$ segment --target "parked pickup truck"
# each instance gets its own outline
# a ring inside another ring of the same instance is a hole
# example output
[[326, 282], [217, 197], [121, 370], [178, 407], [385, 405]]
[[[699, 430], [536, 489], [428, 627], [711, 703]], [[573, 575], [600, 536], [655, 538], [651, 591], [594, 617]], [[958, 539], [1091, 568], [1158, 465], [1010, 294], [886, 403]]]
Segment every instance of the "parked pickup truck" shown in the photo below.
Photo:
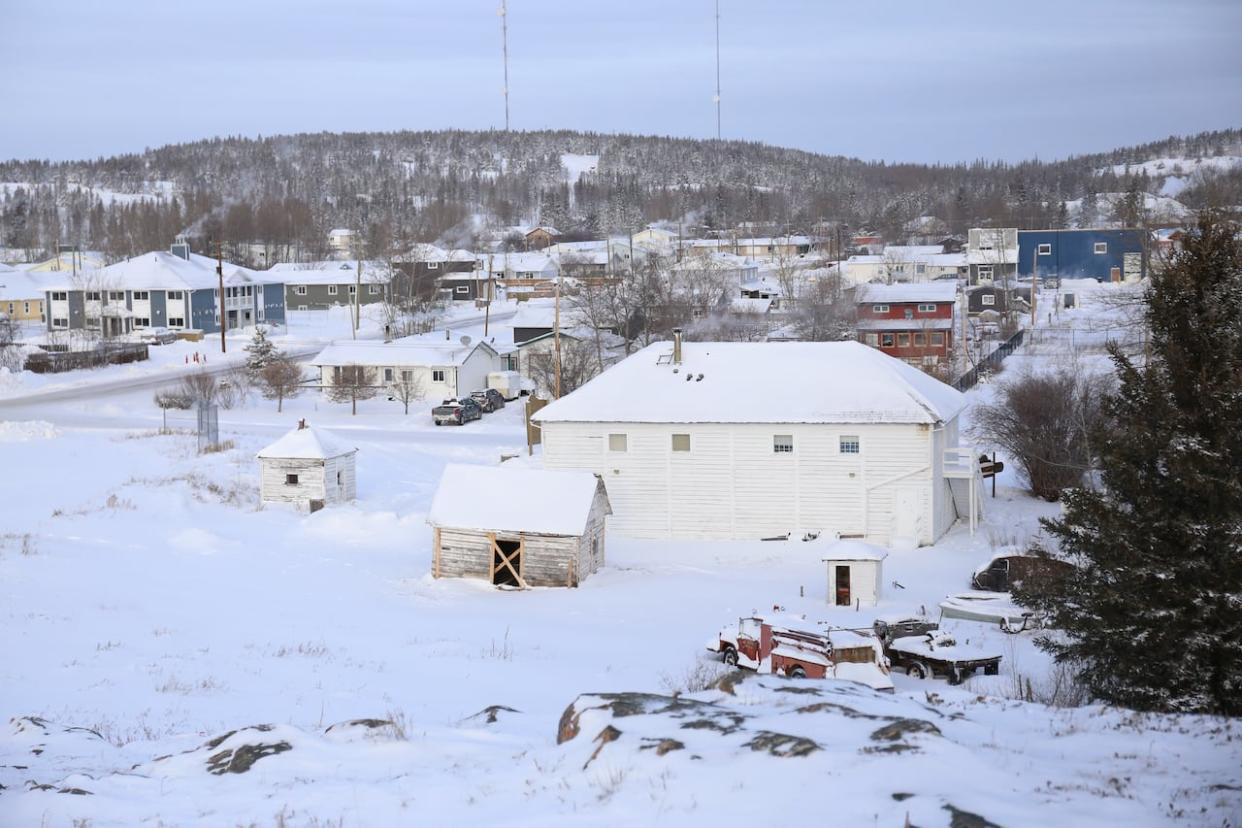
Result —
[[468, 397], [457, 400], [446, 400], [440, 405], [432, 409], [433, 420], [436, 426], [447, 424], [463, 425], [470, 420], [480, 419], [482, 415], [482, 410], [474, 400]]
[[867, 633], [832, 628], [821, 632], [796, 629], [762, 617], [739, 618], [737, 625], [724, 628], [706, 645], [709, 651], [719, 654], [726, 665], [795, 678], [836, 678], [858, 682], [878, 690], [891, 692], [893, 688], [888, 663], [878, 639]]
[[886, 648], [888, 659], [894, 669], [904, 669], [908, 676], [921, 679], [928, 679], [939, 676], [947, 678], [949, 684], [957, 685], [981, 668], [986, 675], [998, 675], [1001, 655], [973, 646], [959, 645], [951, 634], [942, 630], [936, 630], [921, 636], [907, 636], [894, 639]]

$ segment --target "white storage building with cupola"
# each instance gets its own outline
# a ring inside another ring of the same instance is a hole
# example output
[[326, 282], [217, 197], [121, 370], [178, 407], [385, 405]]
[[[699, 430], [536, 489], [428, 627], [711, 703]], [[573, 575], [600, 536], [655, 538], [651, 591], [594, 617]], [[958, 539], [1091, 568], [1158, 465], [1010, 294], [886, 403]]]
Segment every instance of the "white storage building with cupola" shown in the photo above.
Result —
[[978, 458], [973, 450], [959, 445], [958, 420], [965, 396], [914, 367], [857, 342], [681, 343], [679, 333], [673, 342], [654, 343], [532, 416], [541, 432], [544, 468], [590, 470], [605, 480], [613, 513], [609, 529], [633, 537], [685, 539], [760, 539], [820, 533], [830, 537], [863, 539], [884, 545], [905, 546], [932, 544], [961, 516], [976, 525], [979, 500]]
[[327, 431], [307, 426], [305, 420], [301, 420], [296, 428], [259, 452], [261, 501], [265, 503], [288, 503], [312, 512], [331, 504], [351, 501], [356, 498], [356, 448]]

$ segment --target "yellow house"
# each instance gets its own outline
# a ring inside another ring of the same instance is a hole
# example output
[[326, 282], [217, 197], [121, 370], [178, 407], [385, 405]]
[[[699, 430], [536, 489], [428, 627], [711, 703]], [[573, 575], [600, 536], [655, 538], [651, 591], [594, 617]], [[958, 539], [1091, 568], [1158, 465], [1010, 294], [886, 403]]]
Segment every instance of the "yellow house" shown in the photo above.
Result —
[[102, 269], [106, 264], [103, 254], [98, 252], [88, 251], [74, 253], [65, 251], [58, 254], [46, 260], [27, 266], [22, 267], [26, 272], [35, 273], [55, 272], [60, 273], [71, 273], [75, 271], [90, 271]]
[[0, 264], [0, 314], [15, 321], [44, 321], [44, 307], [45, 293], [43, 284], [29, 273]]

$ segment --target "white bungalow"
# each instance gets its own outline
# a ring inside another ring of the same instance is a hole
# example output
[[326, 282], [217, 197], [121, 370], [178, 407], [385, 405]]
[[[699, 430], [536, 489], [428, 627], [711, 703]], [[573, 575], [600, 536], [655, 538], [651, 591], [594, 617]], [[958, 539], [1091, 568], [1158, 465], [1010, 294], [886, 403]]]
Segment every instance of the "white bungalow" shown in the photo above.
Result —
[[496, 348], [484, 341], [473, 341], [468, 336], [445, 340], [443, 332], [400, 338], [391, 342], [343, 342], [328, 346], [310, 362], [319, 371], [323, 388], [328, 388], [337, 383], [343, 370], [352, 366], [361, 366], [367, 369], [370, 383], [379, 389], [389, 388], [398, 381], [412, 381], [423, 397], [429, 400], [448, 399], [486, 388], [488, 375], [506, 368]]
[[574, 586], [604, 565], [605, 519], [611, 512], [604, 485], [594, 474], [521, 467], [511, 463], [499, 466], [447, 465], [426, 520], [433, 528], [433, 577], [481, 577], [499, 586]]
[[259, 452], [261, 500], [266, 503], [290, 503], [313, 512], [329, 504], [350, 501], [356, 498], [355, 449], [324, 430], [307, 427], [302, 419], [296, 428]]
[[823, 560], [827, 568], [827, 600], [829, 604], [845, 607], [875, 607], [881, 596], [883, 573], [883, 562], [888, 552], [881, 547], [859, 541], [842, 540], [834, 543], [825, 551]]
[[965, 404], [964, 395], [915, 368], [857, 342], [681, 343], [653, 343], [531, 417], [541, 429], [545, 468], [593, 471], [605, 480], [614, 512], [610, 528], [635, 537], [690, 539], [754, 539], [819, 532], [827, 536], [862, 538], [885, 545], [933, 544], [961, 516], [977, 517], [978, 465], [974, 451], [959, 446], [958, 417]]

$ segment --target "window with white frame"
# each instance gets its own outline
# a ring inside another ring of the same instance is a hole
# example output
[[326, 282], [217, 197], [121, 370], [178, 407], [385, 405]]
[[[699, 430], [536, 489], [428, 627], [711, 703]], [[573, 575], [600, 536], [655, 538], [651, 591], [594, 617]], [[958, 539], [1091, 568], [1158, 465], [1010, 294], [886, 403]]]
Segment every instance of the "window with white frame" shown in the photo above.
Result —
[[894, 344], [894, 335], [890, 333], [881, 334], [880, 341], [881, 348], [891, 348]]
[[841, 435], [839, 438], [839, 454], [860, 454], [860, 437], [856, 435]]
[[469, 287], [464, 285], [455, 287], [455, 292], [459, 294], [469, 294]]
[[921, 313], [931, 313], [936, 311], [936, 305], [933, 303], [920, 303], [918, 306], [918, 311]]
[[379, 295], [380, 291], [380, 286], [373, 284], [368, 286], [368, 294], [373, 296], [375, 295]]
[[100, 330], [100, 319], [97, 317], [87, 317], [85, 325], [88, 330]]
[[886, 304], [874, 304], [872, 308], [873, 313], [886, 313], [890, 311], [890, 306]]
[[184, 317], [169, 317], [167, 323], [169, 327], [184, 327]]
[[868, 333], [865, 340], [867, 345], [874, 347], [879, 346], [879, 335], [875, 333]]
[[328, 295], [338, 295], [338, 285], [332, 284], [328, 286], [327, 291]]
[[613, 433], [608, 435], [608, 451], [615, 452], [623, 453], [628, 451], [628, 435], [623, 433]]
[[23, 312], [26, 314], [30, 314], [30, 302], [25, 300], [24, 304], [24, 308]]
[[1051, 255], [1051, 251], [1052, 245], [1049, 243], [1043, 243], [1038, 245], [1037, 250], [1037, 255], [1044, 256]]
[[413, 370], [402, 370], [400, 374], [402, 382], [408, 383], [413, 381]]
[[69, 321], [67, 318], [59, 317], [52, 317], [52, 328], [69, 328]]
[[899, 333], [897, 342], [898, 346], [904, 348], [909, 347], [910, 341], [910, 335], [907, 333]]
[[691, 448], [691, 443], [690, 434], [671, 434], [671, 450], [676, 453], [681, 453], [690, 452]]
[[183, 300], [184, 296], [183, 291], [177, 290], [167, 291], [166, 296], [168, 300], [178, 301]]
[[353, 296], [356, 292], [356, 285], [349, 285], [348, 288], [348, 293]]
[[85, 297], [86, 301], [95, 301], [97, 302], [102, 300], [102, 291], [85, 291]]
[[133, 317], [133, 326], [136, 328], [145, 328], [150, 326], [150, 321], [149, 317]]
[[133, 299], [136, 301], [149, 301], [149, 291], [133, 291]]
[[993, 277], [993, 267], [989, 265], [982, 265], [978, 267], [978, 278], [982, 280], [991, 280]]
[[926, 266], [922, 264], [918, 264], [916, 267], [916, 274], [923, 274], [926, 270]]
[[793, 453], [793, 439], [792, 435], [774, 435], [773, 440], [773, 453]]
[[439, 263], [434, 261], [430, 262], [427, 262], [427, 269], [432, 270], [439, 269]]
[[124, 291], [108, 291], [108, 299], [111, 303], [111, 301], [124, 301]]
[[1108, 246], [1106, 242], [1095, 242], [1094, 245], [1094, 253], [1098, 255], [1107, 254], [1108, 250]]
[[995, 294], [985, 294], [980, 297], [982, 306], [994, 306], [996, 302], [996, 298]]
[[445, 382], [445, 370], [441, 369], [436, 369], [431, 372], [433, 382]]
[[297, 310], [300, 311], [306, 311], [308, 310], [308, 306], [304, 304], [301, 304], [297, 306]]
[[294, 290], [295, 294], [299, 296], [303, 296], [307, 295], [307, 287], [304, 285], [295, 285]]
[[913, 334], [913, 344], [916, 346], [925, 346], [925, 334], [917, 332]]
[[51, 297], [52, 301], [67, 301], [68, 297], [67, 292], [63, 291], [51, 291]]
[[943, 346], [945, 341], [945, 334], [938, 332], [933, 332], [931, 335], [931, 346]]
[[394, 370], [391, 368], [384, 368], [384, 381], [389, 383], [393, 382], [394, 376]]

